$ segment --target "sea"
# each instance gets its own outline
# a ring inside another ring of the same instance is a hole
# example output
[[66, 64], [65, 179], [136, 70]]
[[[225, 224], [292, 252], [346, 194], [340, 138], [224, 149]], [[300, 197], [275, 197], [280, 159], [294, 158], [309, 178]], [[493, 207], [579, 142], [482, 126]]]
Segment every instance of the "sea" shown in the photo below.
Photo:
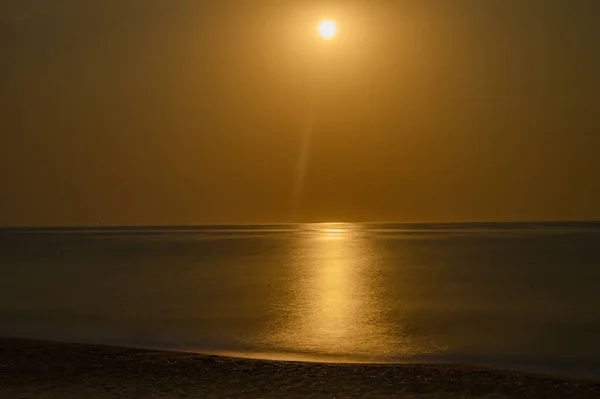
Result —
[[217, 226], [107, 227], [79, 228], [0, 228], [0, 336], [163, 349], [240, 357], [306, 361], [385, 363], [442, 363], [477, 365], [573, 377], [600, 378], [600, 223], [587, 222], [555, 223], [471, 223], [405, 224], [351, 223]]

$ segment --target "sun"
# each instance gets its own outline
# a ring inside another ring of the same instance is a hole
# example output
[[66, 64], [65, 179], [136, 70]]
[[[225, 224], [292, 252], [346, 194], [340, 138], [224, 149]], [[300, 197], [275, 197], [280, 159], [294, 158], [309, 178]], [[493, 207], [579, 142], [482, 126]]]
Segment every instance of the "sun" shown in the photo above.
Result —
[[337, 27], [335, 23], [333, 21], [329, 20], [325, 20], [320, 23], [318, 30], [319, 30], [319, 32], [320, 36], [325, 39], [331, 39], [335, 36], [337, 31]]

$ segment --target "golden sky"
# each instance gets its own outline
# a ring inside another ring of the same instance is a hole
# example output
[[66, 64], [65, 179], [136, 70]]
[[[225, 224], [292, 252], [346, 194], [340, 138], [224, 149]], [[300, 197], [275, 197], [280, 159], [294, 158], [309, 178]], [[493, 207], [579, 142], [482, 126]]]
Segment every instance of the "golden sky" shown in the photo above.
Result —
[[[600, 78], [600, 24], [600, 2], [593, 0], [465, 0], [331, 1], [63, 0], [3, 0], [0, 7], [0, 225], [171, 224], [238, 223], [306, 221], [472, 221], [600, 219]], [[315, 29], [324, 18], [337, 21], [338, 31], [334, 40], [320, 40]], [[303, 184], [296, 191], [300, 167]]]

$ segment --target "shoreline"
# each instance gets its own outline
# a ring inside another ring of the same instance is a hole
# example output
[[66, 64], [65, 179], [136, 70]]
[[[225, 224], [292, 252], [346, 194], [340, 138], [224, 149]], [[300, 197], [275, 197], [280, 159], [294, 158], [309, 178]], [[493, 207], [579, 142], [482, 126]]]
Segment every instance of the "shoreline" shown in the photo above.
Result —
[[8, 399], [17, 398], [68, 398], [85, 397], [93, 399], [118, 398], [305, 398], [345, 398], [350, 397], [393, 398], [600, 398], [600, 381], [559, 377], [457, 364], [390, 364], [324, 363], [251, 359], [166, 351], [71, 343], [65, 343], [7, 338], [0, 338], [0, 397]]

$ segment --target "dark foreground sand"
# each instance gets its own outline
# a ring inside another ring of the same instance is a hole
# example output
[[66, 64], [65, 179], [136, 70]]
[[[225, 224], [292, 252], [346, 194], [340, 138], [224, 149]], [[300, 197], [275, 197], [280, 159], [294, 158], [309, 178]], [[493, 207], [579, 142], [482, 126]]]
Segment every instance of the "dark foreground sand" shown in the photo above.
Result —
[[550, 398], [600, 398], [600, 382], [563, 379], [512, 372], [462, 366], [436, 365], [379, 365], [329, 364], [252, 360], [90, 345], [56, 343], [10, 339], [0, 339], [0, 399], [25, 398], [300, 398]]

